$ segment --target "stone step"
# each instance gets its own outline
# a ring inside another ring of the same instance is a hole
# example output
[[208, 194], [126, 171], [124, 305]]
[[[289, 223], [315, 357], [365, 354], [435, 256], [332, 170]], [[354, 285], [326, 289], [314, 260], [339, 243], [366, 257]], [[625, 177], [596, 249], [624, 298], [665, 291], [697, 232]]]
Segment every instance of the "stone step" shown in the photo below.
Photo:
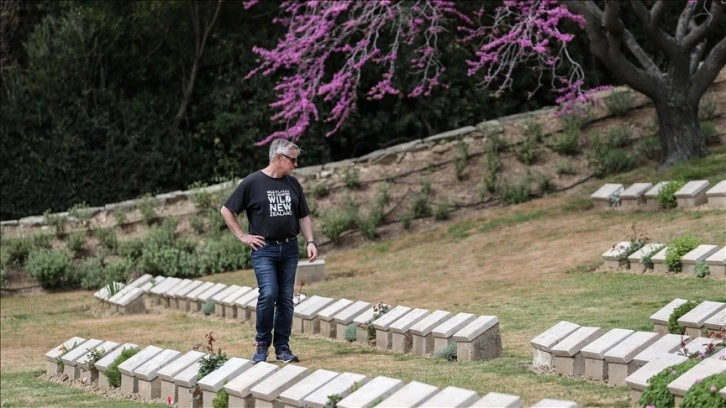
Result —
[[457, 344], [457, 361], [471, 361], [489, 359], [493, 359], [501, 356], [502, 350], [501, 338], [499, 328], [499, 319], [495, 316], [479, 316], [454, 334], [452, 338]]
[[454, 334], [466, 326], [466, 325], [477, 318], [474, 314], [460, 312], [433, 329], [432, 332], [434, 339], [434, 348], [433, 353], [435, 354], [446, 348], [451, 343], [455, 341], [452, 338]]
[[585, 373], [585, 367], [584, 356], [580, 353], [581, 349], [603, 335], [604, 331], [598, 327], [580, 327], [557, 344], [550, 348], [550, 352], [554, 359], [554, 368], [560, 374], [577, 377], [583, 377]]
[[605, 359], [605, 354], [611, 349], [631, 335], [636, 332], [631, 330], [615, 328], [609, 331], [591, 343], [582, 348], [581, 352], [585, 358], [585, 377], [590, 379], [607, 381], [608, 377], [608, 365]]
[[409, 332], [410, 328], [416, 323], [431, 313], [427, 309], [415, 308], [410, 311], [399, 319], [391, 323], [389, 327], [389, 330], [391, 334], [391, 350], [395, 352], [406, 353], [411, 352], [413, 347], [413, 333]]
[[533, 349], [533, 365], [535, 368], [548, 367], [554, 367], [554, 360], [551, 349], [582, 326], [566, 321], [561, 321], [556, 324], [531, 340], [530, 343]]
[[161, 352], [133, 370], [133, 376], [137, 379], [138, 393], [143, 399], [150, 399], [161, 398], [161, 379], [158, 375], [158, 371], [165, 366], [171, 363], [180, 357], [182, 353], [176, 350], [166, 349]]
[[685, 334], [694, 338], [701, 336], [707, 319], [725, 309], [726, 309], [726, 303], [710, 301], [703, 301], [694, 308], [679, 318], [676, 322], [685, 327]]
[[349, 395], [352, 391], [368, 382], [368, 379], [365, 375], [347, 372], [343, 372], [308, 395], [303, 399], [305, 407], [312, 408], [324, 408], [329, 402], [329, 396], [336, 395], [343, 398]]
[[689, 300], [677, 298], [670, 302], [665, 306], [650, 316], [650, 319], [654, 326], [653, 331], [660, 334], [668, 334], [669, 332], [668, 326], [670, 317], [674, 310], [679, 306], [687, 302]]
[[451, 312], [440, 310], [436, 310], [414, 324], [410, 329], [410, 330], [413, 335], [413, 354], [422, 356], [433, 354], [434, 348], [434, 340], [433, 329], [439, 326], [454, 316]]
[[439, 391], [437, 387], [427, 384], [415, 381], [412, 381], [383, 400], [375, 407], [385, 408], [416, 407], [431, 397]]
[[722, 247], [713, 254], [706, 259], [705, 261], [709, 268], [710, 276], [714, 278], [721, 279], [726, 278], [726, 246]]
[[715, 253], [719, 250], [719, 246], [715, 245], [704, 244], [698, 246], [681, 257], [682, 268], [682, 272], [687, 275], [693, 275], [695, 272], [695, 267], [697, 263], [704, 262], [707, 258]]
[[692, 208], [707, 203], [707, 198], [706, 193], [710, 184], [708, 180], [692, 180], [683, 185], [679, 190], [674, 193], [677, 201], [677, 208]]
[[249, 369], [254, 365], [251, 360], [235, 357], [233, 357], [228, 360], [220, 367], [198, 380], [197, 384], [202, 391], [202, 406], [205, 408], [214, 408], [212, 403], [218, 391], [222, 389], [225, 384]]
[[121, 391], [125, 393], [138, 393], [138, 383], [137, 379], [134, 375], [133, 370], [142, 365], [165, 349], [156, 346], [150, 345], [142, 349], [137, 353], [117, 366], [121, 374]]
[[71, 381], [79, 379], [81, 374], [80, 359], [84, 356], [88, 354], [89, 350], [91, 350], [103, 343], [103, 341], [98, 339], [89, 339], [61, 356], [61, 361], [63, 362], [64, 370], [64, 374], [66, 374]]
[[280, 393], [279, 398], [286, 406], [295, 407], [301, 407], [305, 406], [305, 398], [319, 388], [338, 376], [339, 373], [322, 369], [318, 369], [290, 387]]
[[168, 364], [162, 367], [157, 371], [157, 375], [160, 380], [160, 397], [167, 402], [170, 397], [173, 403], [178, 403], [178, 389], [174, 381], [174, 377], [186, 369], [193, 364], [198, 362], [205, 354], [199, 351], [191, 350], [180, 356]]
[[254, 404], [255, 408], [271, 407], [281, 404], [277, 399], [281, 392], [285, 390], [309, 375], [312, 371], [307, 368], [293, 364], [288, 364], [268, 376], [257, 384], [250, 388], [250, 392], [254, 398]]
[[61, 373], [62, 371], [60, 363], [62, 355], [69, 350], [74, 349], [87, 340], [81, 337], [76, 336], [69, 339], [45, 353], [45, 357], [47, 364], [46, 373], [49, 375], [55, 375]]
[[675, 354], [663, 354], [658, 357], [650, 361], [627, 377], [625, 381], [626, 385], [631, 388], [631, 406], [641, 406], [635, 404], [639, 401], [643, 391], [648, 387], [650, 378], [667, 368], [681, 363], [689, 359], [687, 357]]
[[475, 402], [480, 400], [479, 395], [474, 391], [451, 386], [448, 386], [427, 400], [422, 403], [419, 407], [424, 408], [462, 408], [469, 407]]
[[350, 394], [337, 403], [337, 407], [342, 408], [370, 408], [376, 405], [377, 402], [383, 400], [397, 391], [403, 388], [404, 384], [401, 380], [383, 376], [379, 376], [366, 383], [361, 387]]
[[726, 208], [726, 180], [721, 180], [712, 187], [707, 191], [706, 190], [707, 201], [709, 208]]
[[478, 401], [472, 404], [471, 407], [482, 408], [523, 408], [523, 400], [518, 396], [509, 394], [493, 392], [489, 392]]
[[636, 355], [657, 341], [660, 337], [658, 333], [638, 331], [628, 336], [609, 350], [605, 352], [604, 357], [608, 365], [607, 370], [608, 374], [607, 383], [614, 385], [625, 385], [625, 378], [636, 370], [636, 364], [633, 360]]
[[251, 389], [279, 370], [279, 366], [265, 362], [259, 362], [243, 373], [245, 374], [236, 377], [223, 386], [229, 397], [229, 407], [254, 407], [255, 402], [255, 398], [251, 393]]
[[336, 339], [337, 335], [337, 326], [334, 317], [344, 309], [353, 304], [353, 301], [348, 299], [343, 298], [336, 301], [325, 308], [318, 313], [318, 317], [320, 322], [320, 333], [323, 337]]
[[292, 329], [300, 333], [316, 334], [320, 333], [320, 320], [317, 315], [322, 310], [334, 302], [335, 300], [332, 298], [315, 295], [307, 298], [299, 304], [295, 306], [293, 313]]

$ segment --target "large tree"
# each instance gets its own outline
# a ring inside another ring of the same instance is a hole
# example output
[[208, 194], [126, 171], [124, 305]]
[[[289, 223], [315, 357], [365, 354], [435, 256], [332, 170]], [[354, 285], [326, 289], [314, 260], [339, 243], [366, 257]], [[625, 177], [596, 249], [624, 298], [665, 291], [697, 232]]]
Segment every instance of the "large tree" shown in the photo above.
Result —
[[[621, 82], [644, 94], [654, 102], [658, 118], [662, 151], [661, 168], [708, 154], [704, 135], [700, 128], [698, 114], [700, 100], [726, 63], [726, 43], [723, 0], [578, 0], [523, 0], [481, 1], [478, 8], [471, 8], [472, 2], [457, 2], [446, 0], [397, 0], [351, 1], [312, 0], [308, 1], [286, 1], [281, 4], [282, 16], [276, 20], [286, 26], [287, 34], [271, 49], [256, 48], [262, 62], [252, 74], [283, 72], [277, 87], [277, 100], [271, 105], [279, 111], [273, 118], [282, 124], [283, 129], [270, 135], [262, 144], [276, 137], [298, 139], [319, 116], [319, 107], [328, 105], [330, 113], [324, 120], [334, 122], [332, 135], [354, 111], [363, 68], [370, 65], [378, 70], [380, 81], [367, 90], [368, 98], [377, 99], [400, 92], [393, 79], [398, 70], [407, 69], [418, 74], [420, 80], [408, 93], [409, 98], [425, 95], [439, 85], [444, 67], [438, 58], [441, 34], [447, 30], [459, 30], [462, 46], [474, 46], [474, 55], [469, 61], [469, 74], [480, 78], [482, 86], [498, 93], [507, 91], [517, 79], [513, 74], [520, 65], [532, 65], [541, 85], [549, 78], [563, 105], [588, 99], [589, 90], [584, 89], [583, 70], [567, 50], [575, 34], [585, 32], [591, 53]], [[411, 56], [405, 64], [398, 57], [403, 55]]]

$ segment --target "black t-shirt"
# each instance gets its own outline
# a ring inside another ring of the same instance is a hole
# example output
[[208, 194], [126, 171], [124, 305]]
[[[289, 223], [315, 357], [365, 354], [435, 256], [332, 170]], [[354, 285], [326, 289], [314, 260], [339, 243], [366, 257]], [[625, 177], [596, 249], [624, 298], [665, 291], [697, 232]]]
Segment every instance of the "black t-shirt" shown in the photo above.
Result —
[[269, 239], [282, 239], [297, 236], [300, 232], [299, 219], [309, 215], [309, 209], [303, 194], [302, 186], [296, 178], [288, 175], [278, 178], [270, 177], [260, 170], [251, 174], [242, 181], [223, 205], [237, 215], [245, 210], [249, 224], [249, 234], [259, 235]]

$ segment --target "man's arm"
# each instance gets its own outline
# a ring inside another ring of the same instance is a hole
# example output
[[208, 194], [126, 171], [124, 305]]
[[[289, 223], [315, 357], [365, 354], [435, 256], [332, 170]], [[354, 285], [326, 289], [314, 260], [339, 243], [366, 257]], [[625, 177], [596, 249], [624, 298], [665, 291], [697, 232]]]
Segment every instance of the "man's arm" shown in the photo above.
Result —
[[254, 250], [255, 250], [265, 245], [263, 237], [256, 235], [246, 234], [243, 232], [235, 214], [225, 206], [222, 206], [220, 211], [228, 227], [232, 232], [240, 241], [249, 246]]
[[299, 219], [300, 228], [303, 236], [307, 242], [307, 254], [309, 258], [309, 262], [313, 262], [317, 259], [318, 255], [318, 250], [317, 245], [314, 239], [313, 228], [313, 224], [310, 215]]

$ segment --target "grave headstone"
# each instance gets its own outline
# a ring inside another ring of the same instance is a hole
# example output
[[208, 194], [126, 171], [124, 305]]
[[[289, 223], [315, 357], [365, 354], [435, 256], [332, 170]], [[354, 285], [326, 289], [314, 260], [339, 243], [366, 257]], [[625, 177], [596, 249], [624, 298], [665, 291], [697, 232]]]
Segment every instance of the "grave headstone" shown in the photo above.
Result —
[[144, 299], [145, 293], [142, 289], [135, 287], [129, 289], [125, 294], [116, 301], [118, 312], [123, 315], [136, 314], [141, 314], [146, 312], [146, 304]]
[[198, 380], [197, 384], [202, 392], [202, 406], [205, 408], [214, 408], [212, 403], [218, 392], [228, 382], [253, 366], [253, 361], [237, 357], [233, 357], [228, 360], [220, 367]]
[[654, 210], [658, 210], [663, 207], [658, 199], [658, 194], [665, 186], [672, 181], [662, 181], [657, 183], [643, 195], [646, 199], [646, 206], [650, 209]]
[[274, 373], [279, 370], [279, 366], [265, 362], [259, 362], [250, 368], [242, 375], [236, 377], [223, 386], [227, 392], [229, 397], [229, 407], [250, 408], [255, 408], [255, 397], [251, 394], [251, 390], [254, 386], [263, 381]]
[[434, 348], [433, 353], [435, 354], [443, 350], [450, 344], [456, 342], [452, 339], [453, 335], [472, 321], [476, 319], [475, 315], [468, 313], [460, 312], [455, 315], [434, 328], [432, 332], [434, 339]]
[[722, 330], [726, 329], [726, 308], [721, 310], [704, 321], [704, 326], [707, 332], [707, 336], [714, 337], [721, 334]]
[[71, 381], [76, 380], [80, 378], [80, 359], [90, 351], [104, 342], [102, 340], [94, 339], [88, 339], [80, 345], [70, 350], [60, 357], [64, 367], [64, 374], [66, 374]]
[[356, 328], [356, 341], [364, 344], [368, 344], [367, 327], [369, 320], [373, 318], [374, 311], [370, 303], [363, 301], [357, 301], [344, 309], [339, 313], [335, 315], [334, 319], [336, 323], [336, 338], [340, 340], [345, 340], [345, 335], [347, 328], [350, 324], [354, 324]]
[[298, 263], [296, 271], [295, 287], [300, 287], [301, 283], [308, 284], [315, 282], [322, 281], [325, 279], [325, 259], [319, 259], [313, 262], [310, 262], [306, 259], [300, 259]]
[[[194, 303], [196, 303], [196, 311], [204, 312], [203, 308], [205, 304], [211, 300], [213, 296], [225, 289], [227, 285], [220, 283], [216, 283], [209, 287], [197, 295], [194, 300]], [[192, 302], [190, 302], [190, 307], [192, 307]], [[210, 313], [213, 313], [213, 309]]]
[[709, 208], [726, 208], [726, 180], [721, 180], [706, 192], [707, 201]]
[[140, 366], [164, 350], [158, 346], [149, 345], [125, 361], [118, 365], [118, 368], [121, 374], [121, 391], [124, 393], [138, 393], [138, 382], [133, 372], [134, 369]]
[[339, 373], [322, 369], [318, 369], [312, 373], [282, 392], [278, 397], [286, 406], [293, 407], [303, 407], [305, 403], [304, 399], [313, 392], [336, 377], [337, 377]]
[[319, 296], [317, 295], [313, 295], [294, 307], [292, 329], [300, 333], [316, 334], [320, 333], [320, 320], [317, 313], [329, 305], [334, 302], [333, 298]]
[[78, 361], [81, 372], [80, 377], [86, 379], [83, 383], [94, 383], [98, 382], [98, 370], [95, 365], [91, 366], [92, 351], [99, 354], [99, 360], [107, 355], [117, 348], [121, 344], [111, 341], [106, 341], [101, 344], [91, 349], [83, 356]]
[[585, 373], [585, 367], [584, 356], [580, 353], [581, 349], [603, 335], [605, 333], [598, 327], [579, 327], [573, 332], [558, 343], [550, 348], [550, 352], [554, 358], [554, 368], [560, 374], [577, 377], [582, 377]]
[[495, 392], [489, 392], [478, 401], [471, 405], [472, 408], [522, 408], [524, 404], [520, 396]]
[[311, 369], [292, 364], [290, 364], [283, 367], [279, 370], [271, 374], [250, 389], [250, 392], [254, 398], [254, 408], [281, 408], [282, 402], [276, 400], [281, 392], [290, 387], [304, 378], [311, 373]]
[[607, 382], [614, 385], [624, 385], [626, 377], [634, 372], [636, 368], [636, 364], [633, 360], [636, 355], [658, 340], [660, 336], [658, 333], [638, 331], [628, 336], [616, 345], [605, 352], [604, 356], [608, 366], [607, 371], [608, 375]]
[[681, 346], [682, 344], [686, 344], [691, 341], [690, 337], [669, 333], [664, 335], [655, 342], [640, 352], [633, 358], [634, 370], [636, 370], [653, 360], [664, 354], [673, 353], [677, 351]]
[[199, 307], [198, 297], [207, 290], [214, 286], [214, 282], [204, 282], [189, 292], [184, 296], [185, 305], [184, 310], [188, 312], [196, 312], [200, 311], [200, 305]]
[[236, 300], [252, 290], [252, 287], [243, 286], [238, 289], [222, 300], [224, 311], [224, 317], [231, 319], [237, 319], [237, 308], [235, 302]]
[[347, 372], [340, 374], [311, 393], [306, 396], [303, 400], [306, 407], [315, 408], [324, 408], [329, 401], [329, 396], [336, 395], [343, 398], [349, 395], [354, 388], [365, 384], [369, 380], [365, 375]]
[[669, 270], [668, 266], [665, 261], [668, 248], [667, 245], [653, 255], [652, 254], [651, 260], [653, 264], [653, 268], [654, 272], [661, 273], [667, 273]]
[[639, 401], [643, 391], [648, 387], [650, 378], [659, 373], [666, 368], [676, 365], [688, 360], [687, 357], [675, 354], [665, 353], [647, 363], [628, 376], [625, 380], [626, 385], [631, 388], [631, 406], [641, 406], [635, 404]]
[[377, 402], [386, 398], [402, 388], [405, 384], [401, 380], [383, 376], [379, 376], [374, 378], [355, 391], [350, 394], [337, 403], [338, 408], [372, 408]]
[[247, 304], [252, 300], [257, 299], [259, 295], [259, 288], [254, 288], [235, 300], [234, 301], [235, 306], [237, 311], [237, 320], [244, 322], [250, 322], [254, 323], [254, 320], [251, 320], [251, 310], [247, 308]]
[[718, 338], [700, 337], [694, 338], [683, 347], [683, 350], [679, 350], [679, 353], [684, 354], [690, 356], [703, 356], [708, 357], [706, 355], [709, 351], [714, 349], [714, 346], [718, 346], [724, 343], [723, 339]]
[[415, 308], [399, 319], [391, 323], [388, 330], [391, 332], [391, 350], [395, 352], [408, 353], [412, 351], [413, 345], [413, 333], [409, 331], [413, 325], [431, 313], [427, 309]]
[[624, 185], [617, 183], [606, 183], [593, 193], [590, 196], [592, 200], [594, 208], [599, 209], [605, 209], [619, 205], [619, 194], [624, 191]]
[[653, 187], [652, 183], [634, 183], [620, 193], [620, 209], [633, 209], [646, 205], [645, 193]]
[[604, 262], [604, 266], [610, 268], [614, 269], [618, 268], [627, 264], [626, 259], [627, 259], [626, 255], [631, 245], [631, 241], [621, 241], [613, 246], [601, 255]]
[[689, 275], [694, 275], [696, 266], [699, 262], [705, 262], [706, 259], [718, 251], [719, 247], [715, 245], [704, 244], [698, 246], [681, 257], [682, 273]]
[[230, 285], [212, 296], [211, 299], [215, 304], [215, 309], [214, 314], [220, 317], [225, 317], [225, 311], [223, 301], [226, 297], [240, 289], [241, 287], [237, 285]]
[[178, 402], [178, 390], [176, 385], [174, 382], [174, 377], [193, 364], [198, 362], [205, 354], [199, 351], [191, 350], [174, 360], [157, 371], [158, 378], [160, 379], [160, 395], [163, 400], [167, 401], [171, 399], [173, 404]]
[[715, 314], [725, 309], [726, 309], [726, 303], [709, 301], [703, 301], [694, 308], [679, 318], [676, 322], [685, 327], [685, 334], [694, 338], [701, 336], [706, 320]]
[[608, 377], [608, 365], [605, 359], [605, 354], [611, 349], [635, 332], [631, 330], [615, 328], [609, 331], [591, 343], [582, 348], [581, 352], [585, 358], [585, 377], [589, 379], [607, 381]]
[[126, 343], [121, 346], [116, 348], [112, 351], [107, 354], [102, 358], [96, 362], [95, 366], [98, 371], [98, 384], [99, 388], [103, 389], [107, 389], [111, 388], [109, 383], [108, 378], [105, 374], [108, 368], [124, 350], [138, 347], [138, 345], [131, 343]]
[[706, 203], [707, 199], [706, 192], [709, 188], [709, 184], [708, 180], [694, 180], [689, 181], [673, 194], [676, 198], [678, 208], [692, 208]]
[[170, 308], [186, 312], [187, 310], [187, 300], [186, 296], [191, 292], [200, 286], [204, 283], [204, 281], [194, 280], [190, 280], [188, 284], [175, 291], [171, 296], [170, 301]]
[[675, 398], [676, 406], [680, 406], [685, 394], [693, 384], [700, 380], [715, 374], [722, 374], [726, 373], [726, 363], [719, 358], [707, 358], [702, 361], [690, 369], [668, 384], [668, 390]]
[[430, 398], [422, 403], [419, 407], [424, 408], [462, 408], [469, 407], [474, 403], [480, 399], [479, 395], [474, 391], [447, 385], [447, 387], [435, 394]]
[[161, 379], [158, 375], [158, 371], [165, 366], [171, 363], [182, 355], [179, 351], [168, 349], [162, 351], [141, 365], [133, 369], [133, 375], [137, 380], [138, 393], [144, 400], [161, 398]]
[[412, 381], [386, 398], [375, 407], [386, 408], [414, 407], [419, 405], [439, 391], [437, 387], [427, 384], [415, 381]]
[[554, 366], [554, 359], [550, 349], [581, 327], [580, 325], [566, 321], [561, 321], [556, 324], [531, 340], [530, 343], [533, 349], [533, 365], [535, 368], [546, 367], [550, 368]]
[[320, 320], [320, 334], [327, 338], [331, 338], [335, 339], [337, 336], [337, 327], [334, 316], [352, 304], [353, 304], [353, 301], [348, 299], [343, 298], [336, 301], [325, 308], [318, 313], [318, 316]]
[[436, 310], [423, 318], [411, 326], [410, 330], [413, 335], [413, 347], [412, 352], [416, 355], [422, 355], [432, 354], [434, 349], [434, 340], [433, 329], [442, 324], [453, 316], [451, 312], [440, 310]]
[[669, 322], [669, 318], [675, 309], [688, 301], [687, 299], [676, 298], [668, 304], [649, 317], [654, 326], [653, 331], [660, 334], [668, 334], [669, 332], [668, 326]]
[[[644, 258], [656, 253], [663, 248], [666, 244], [656, 243], [647, 243], [642, 247], [631, 254], [627, 258], [631, 265], [631, 268], [633, 268], [635, 264], [642, 264], [644, 259]], [[647, 265], [643, 264], [641, 269], [645, 270]]]
[[201, 408], [202, 404], [201, 398], [195, 398], [192, 392], [197, 383], [198, 372], [201, 365], [200, 361], [196, 361], [175, 375], [173, 380], [177, 389], [176, 393], [177, 397], [176, 403], [178, 408]]
[[411, 311], [411, 308], [403, 305], [398, 305], [372, 322], [372, 324], [376, 331], [376, 346], [381, 349], [388, 350], [392, 348], [392, 334], [389, 329], [391, 324]]
[[55, 375], [63, 372], [61, 363], [61, 356], [70, 350], [74, 349], [86, 341], [86, 339], [81, 337], [76, 336], [69, 339], [45, 353], [46, 365], [46, 371], [47, 375]]
[[706, 259], [705, 261], [709, 268], [709, 272], [711, 277], [719, 279], [722, 279], [726, 277], [726, 246], [722, 247], [713, 254]]
[[546, 398], [541, 400], [532, 406], [532, 408], [554, 408], [552, 407], [561, 408], [578, 408], [578, 404], [574, 401], [552, 399]]
[[499, 325], [499, 319], [495, 316], [479, 316], [453, 335], [452, 339], [457, 342], [457, 361], [470, 361], [488, 359], [492, 359], [500, 357], [502, 352], [502, 346]]

